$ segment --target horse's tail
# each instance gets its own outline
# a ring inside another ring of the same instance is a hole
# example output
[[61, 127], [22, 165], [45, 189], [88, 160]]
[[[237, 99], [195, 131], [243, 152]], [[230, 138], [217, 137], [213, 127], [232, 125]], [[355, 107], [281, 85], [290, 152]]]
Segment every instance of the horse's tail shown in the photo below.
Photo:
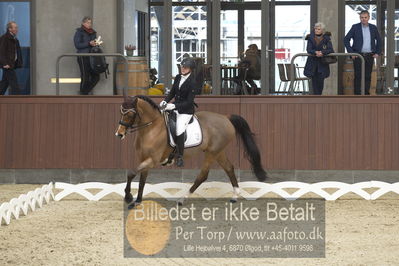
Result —
[[239, 136], [240, 136], [243, 142], [245, 149], [245, 155], [251, 164], [252, 169], [255, 175], [259, 181], [265, 181], [267, 177], [266, 173], [262, 166], [260, 153], [255, 141], [254, 137], [254, 133], [252, 133], [248, 124], [245, 119], [240, 116], [236, 115], [231, 115], [230, 120]]

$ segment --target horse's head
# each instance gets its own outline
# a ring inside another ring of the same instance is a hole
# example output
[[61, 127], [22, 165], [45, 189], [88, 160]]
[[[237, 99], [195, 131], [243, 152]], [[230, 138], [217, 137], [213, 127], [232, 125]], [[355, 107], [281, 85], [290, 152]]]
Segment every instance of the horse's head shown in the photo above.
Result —
[[160, 112], [158, 106], [148, 97], [139, 95], [134, 97], [126, 97], [120, 108], [121, 113], [122, 117], [120, 121], [115, 135], [123, 139], [124, 139], [130, 129], [134, 131], [150, 126], [157, 117], [158, 115], [160, 118]]
[[120, 108], [120, 111], [122, 116], [120, 122], [119, 120], [119, 125], [115, 134], [117, 136], [121, 138], [123, 140], [128, 132], [129, 128], [132, 128], [136, 121], [137, 117], [139, 115], [137, 107], [138, 98], [134, 98], [128, 97], [130, 98], [125, 98], [125, 99]]

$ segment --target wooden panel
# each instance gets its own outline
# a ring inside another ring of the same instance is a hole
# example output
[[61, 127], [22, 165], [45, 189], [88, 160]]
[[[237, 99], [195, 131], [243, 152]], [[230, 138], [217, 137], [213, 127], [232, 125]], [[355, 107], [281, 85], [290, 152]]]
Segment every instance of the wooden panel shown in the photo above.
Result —
[[[237, 114], [245, 118], [256, 135], [256, 140], [261, 150], [263, 166], [268, 169], [282, 169], [359, 170], [399, 170], [399, 125], [397, 121], [399, 114], [399, 97], [319, 96], [302, 97], [278, 96], [210, 97], [204, 96], [196, 99], [200, 109], [228, 115]], [[134, 135], [130, 135], [123, 142], [114, 136], [120, 118], [119, 107], [123, 97], [111, 96], [78, 97], [74, 96], [58, 97], [48, 96], [32, 97], [10, 96], [0, 98], [0, 168], [131, 168], [138, 164], [134, 151]], [[228, 155], [236, 169], [250, 169], [250, 165], [244, 156], [242, 143], [234, 141], [227, 150]], [[187, 168], [196, 169], [201, 167], [201, 157], [187, 162]], [[160, 102], [162, 97], [154, 97], [155, 102]]]

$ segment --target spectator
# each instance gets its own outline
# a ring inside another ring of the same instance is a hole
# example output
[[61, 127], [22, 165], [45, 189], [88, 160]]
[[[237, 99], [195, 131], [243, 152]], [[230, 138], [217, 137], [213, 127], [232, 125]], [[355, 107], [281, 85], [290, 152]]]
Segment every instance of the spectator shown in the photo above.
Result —
[[[371, 80], [371, 75], [374, 62], [374, 58], [378, 58], [381, 53], [381, 38], [377, 28], [375, 25], [368, 23], [370, 16], [369, 11], [363, 10], [365, 11], [360, 12], [360, 23], [352, 25], [351, 29], [347, 34], [344, 39], [344, 43], [346, 48], [349, 53], [359, 53], [364, 58], [365, 62], [365, 94], [369, 95], [370, 86]], [[356, 95], [361, 95], [361, 60], [355, 56], [351, 57], [354, 61], [354, 90]], [[351, 46], [350, 42], [353, 38], [353, 43]]]
[[[74, 43], [78, 53], [89, 53], [92, 47], [96, 46], [96, 31], [92, 27], [92, 19], [89, 17], [84, 17], [82, 21], [81, 27], [76, 29], [76, 32], [74, 38]], [[77, 58], [79, 66], [81, 75], [80, 94], [83, 95], [88, 95], [93, 89], [99, 81], [99, 74], [93, 73], [90, 66], [90, 58], [81, 56]]]
[[9, 93], [11, 95], [16, 95], [20, 94], [20, 90], [15, 69], [22, 67], [23, 62], [22, 59], [22, 54], [20, 46], [19, 41], [16, 37], [18, 33], [18, 26], [15, 21], [10, 21], [7, 25], [7, 32], [0, 37], [0, 66], [3, 70], [3, 75], [2, 79], [0, 83], [0, 95], [4, 95], [10, 85], [11, 89]]
[[248, 83], [255, 94], [260, 94], [260, 90], [257, 86], [254, 80], [260, 80], [260, 72], [261, 68], [260, 64], [261, 58], [261, 52], [256, 44], [250, 44], [244, 54], [244, 56], [241, 60], [239, 64], [239, 69], [238, 80], [241, 81], [245, 79]]
[[325, 26], [322, 22], [315, 23], [314, 29], [311, 33], [306, 36], [307, 44], [307, 53], [313, 55], [308, 57], [306, 63], [304, 71], [304, 76], [311, 78], [312, 82], [313, 93], [316, 95], [322, 95], [323, 90], [324, 86], [324, 82], [325, 78], [329, 77], [330, 73], [330, 69], [328, 64], [322, 62], [322, 57], [334, 52], [331, 40], [331, 33], [325, 31]]

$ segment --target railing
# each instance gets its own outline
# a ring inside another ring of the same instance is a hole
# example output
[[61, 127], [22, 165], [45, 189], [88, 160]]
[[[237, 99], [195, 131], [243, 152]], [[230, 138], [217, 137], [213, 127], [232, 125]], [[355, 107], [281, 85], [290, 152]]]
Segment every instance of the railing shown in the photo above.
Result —
[[[124, 80], [125, 88], [129, 87], [128, 86], [128, 61], [127, 59], [124, 55], [117, 53], [71, 53], [69, 54], [65, 54], [61, 55], [57, 58], [56, 65], [56, 95], [59, 95], [59, 74], [60, 70], [59, 65], [61, 59], [65, 57], [76, 57], [80, 56], [85, 57], [97, 56], [114, 57], [118, 57], [123, 58], [124, 62], [125, 70]], [[123, 90], [124, 95], [125, 97], [126, 90]]]
[[[328, 55], [331, 56], [356, 56], [360, 58], [361, 60], [361, 95], [365, 95], [365, 61], [363, 57], [360, 54], [356, 53], [332, 53]], [[291, 64], [290, 68], [291, 68], [290, 78], [290, 82], [289, 93], [292, 94], [294, 93], [293, 86], [293, 84], [295, 79], [295, 75], [294, 62], [297, 57], [302, 56], [315, 56], [310, 54], [304, 53], [298, 53], [293, 56], [291, 60]]]

